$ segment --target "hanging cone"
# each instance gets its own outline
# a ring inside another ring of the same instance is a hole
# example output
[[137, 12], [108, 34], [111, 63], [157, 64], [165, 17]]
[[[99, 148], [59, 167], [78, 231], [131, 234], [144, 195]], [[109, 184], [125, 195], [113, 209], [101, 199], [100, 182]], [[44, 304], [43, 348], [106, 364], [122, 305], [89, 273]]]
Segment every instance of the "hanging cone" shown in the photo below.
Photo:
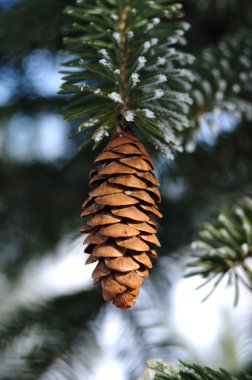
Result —
[[156, 225], [151, 218], [162, 217], [157, 205], [160, 201], [160, 194], [156, 187], [159, 185], [152, 170], [154, 166], [145, 148], [133, 133], [124, 132], [111, 138], [104, 150], [95, 160], [98, 166], [90, 172], [90, 189], [89, 197], [83, 205], [81, 217], [90, 217], [86, 225], [81, 228], [81, 232], [87, 234], [84, 244], [88, 244], [85, 249], [86, 253], [91, 254], [85, 264], [98, 262], [92, 276], [95, 284], [101, 283], [103, 296], [106, 301], [111, 301], [119, 308], [127, 309], [134, 305], [135, 300], [138, 296], [140, 288], [145, 278], [149, 277], [149, 269], [153, 267], [150, 258], [157, 258], [157, 254], [153, 248], [160, 245], [156, 235], [157, 231]]

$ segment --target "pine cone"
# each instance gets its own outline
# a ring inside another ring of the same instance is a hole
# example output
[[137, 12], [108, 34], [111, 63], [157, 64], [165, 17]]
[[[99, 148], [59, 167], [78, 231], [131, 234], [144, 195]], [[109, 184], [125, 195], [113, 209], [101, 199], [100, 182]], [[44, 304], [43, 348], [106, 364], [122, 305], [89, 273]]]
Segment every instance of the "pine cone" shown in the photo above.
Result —
[[85, 252], [89, 254], [86, 264], [98, 261], [92, 276], [95, 285], [101, 282], [103, 298], [107, 301], [112, 301], [117, 307], [126, 309], [134, 305], [135, 300], [138, 296], [140, 288], [145, 278], [149, 276], [149, 270], [152, 266], [150, 257], [157, 258], [157, 252], [152, 249], [152, 245], [161, 246], [156, 236], [157, 228], [152, 219], [154, 217], [162, 217], [157, 205], [160, 201], [160, 193], [155, 187], [159, 185], [152, 171], [154, 166], [144, 146], [133, 133], [124, 132], [111, 138], [106, 147], [96, 159], [97, 167], [90, 172], [90, 191], [88, 199], [83, 204], [81, 217], [91, 216], [87, 223], [79, 231], [89, 234], [83, 243], [87, 244]]

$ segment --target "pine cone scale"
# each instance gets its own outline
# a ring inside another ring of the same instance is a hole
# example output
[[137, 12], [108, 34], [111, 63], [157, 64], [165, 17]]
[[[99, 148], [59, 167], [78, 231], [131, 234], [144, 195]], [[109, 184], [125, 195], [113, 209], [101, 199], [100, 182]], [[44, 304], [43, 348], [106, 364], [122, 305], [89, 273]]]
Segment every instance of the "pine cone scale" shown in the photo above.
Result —
[[133, 270], [126, 273], [115, 272], [115, 278], [117, 282], [131, 289], [138, 289], [142, 286], [143, 282], [143, 278], [141, 277]]
[[148, 187], [146, 184], [146, 183], [139, 179], [134, 175], [126, 175], [124, 176], [119, 176], [111, 178], [108, 179], [108, 182], [114, 184], [116, 184], [132, 188], [143, 189], [149, 188]]
[[129, 205], [133, 205], [138, 203], [140, 202], [136, 199], [127, 195], [124, 193], [115, 193], [117, 194], [112, 194], [103, 196], [101, 197], [97, 197], [95, 200], [95, 202], [109, 206], [116, 206]]
[[132, 227], [131, 227], [127, 224], [119, 223], [115, 223], [117, 224], [109, 225], [111, 226], [102, 227], [99, 232], [103, 235], [107, 237], [115, 237], [113, 238], [122, 237], [129, 237], [139, 235], [140, 233], [138, 230]]
[[145, 222], [150, 220], [150, 217], [145, 213], [140, 210], [136, 207], [135, 206], [131, 206], [131, 207], [116, 208], [115, 209], [110, 211], [115, 215], [123, 218], [124, 217], [128, 219], [130, 219], [134, 221]]
[[130, 257], [124, 257], [112, 259], [108, 259], [105, 261], [108, 268], [121, 272], [127, 272], [132, 270], [136, 270], [140, 268], [140, 266], [133, 258], [129, 256]]

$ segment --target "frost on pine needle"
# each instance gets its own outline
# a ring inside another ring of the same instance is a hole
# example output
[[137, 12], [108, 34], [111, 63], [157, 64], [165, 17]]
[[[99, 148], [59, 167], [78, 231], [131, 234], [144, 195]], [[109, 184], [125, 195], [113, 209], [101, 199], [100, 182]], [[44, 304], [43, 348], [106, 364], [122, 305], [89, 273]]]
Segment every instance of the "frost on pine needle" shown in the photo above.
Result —
[[218, 82], [218, 86], [220, 90], [225, 91], [227, 87], [227, 81], [222, 79], [221, 78]]
[[173, 45], [177, 43], [178, 42], [178, 38], [176, 37], [168, 37], [166, 40], [166, 44], [171, 45]]
[[188, 31], [191, 27], [191, 25], [187, 22], [184, 21], [180, 23], [180, 27], [185, 31]]
[[111, 18], [114, 20], [118, 20], [119, 17], [117, 16], [119, 15], [113, 14], [112, 13]]
[[194, 74], [189, 70], [187, 69], [176, 69], [172, 71], [172, 74], [177, 77], [181, 77], [185, 78], [189, 81], [192, 82], [195, 78]]
[[119, 103], [123, 103], [123, 100], [120, 94], [116, 92], [111, 92], [113, 93], [108, 94], [108, 97], [112, 99], [114, 102]]
[[127, 32], [128, 41], [129, 40], [131, 40], [134, 36], [134, 32], [132, 31], [131, 31]]
[[152, 46], [150, 41], [147, 41], [144, 43], [143, 50], [144, 53], [148, 51], [151, 47]]
[[163, 143], [158, 139], [152, 136], [151, 135], [150, 140], [153, 144], [156, 149], [160, 151], [163, 155], [169, 159], [174, 159], [174, 155], [172, 154], [171, 150], [167, 145]]
[[150, 42], [151, 44], [151, 46], [156, 46], [158, 44], [159, 40], [158, 38], [152, 38]]
[[192, 100], [190, 96], [186, 93], [184, 93], [176, 91], [168, 91], [166, 94], [167, 97], [181, 103], [190, 104], [190, 105], [192, 104]]
[[138, 71], [145, 67], [145, 65], [147, 61], [145, 57], [143, 56], [139, 56], [138, 61], [137, 71]]
[[108, 51], [106, 49], [102, 49], [99, 51], [102, 56], [106, 59], [109, 60], [109, 58]]
[[189, 128], [190, 124], [188, 118], [185, 116], [181, 114], [176, 112], [177, 111], [169, 111], [169, 116], [175, 127], [179, 132], [185, 128]]
[[167, 76], [163, 74], [159, 74], [157, 78], [157, 82], [155, 83], [159, 84], [162, 83], [167, 82]]
[[203, 95], [202, 92], [197, 89], [195, 90], [193, 90], [192, 95], [195, 101], [197, 102], [198, 106], [200, 106], [204, 105], [204, 102], [205, 100]]
[[81, 86], [79, 87], [81, 92], [85, 90], [83, 89], [88, 86], [84, 85], [86, 84], [81, 84], [83, 85], [79, 85]]
[[175, 111], [169, 110], [165, 108], [155, 104], [155, 106], [153, 103], [152, 107], [154, 110], [167, 120], [169, 119], [169, 120], [173, 125], [174, 128], [180, 131], [184, 129], [184, 128], [188, 128], [190, 125], [188, 118], [186, 116]]
[[195, 61], [195, 57], [192, 55], [188, 53], [186, 53], [176, 52], [178, 53], [177, 55], [177, 59], [175, 56], [174, 59], [175, 61], [175, 57], [176, 59], [176, 61], [183, 66], [187, 65], [191, 65]]
[[98, 88], [98, 90], [97, 88], [94, 92], [94, 94], [98, 94], [98, 95], [102, 93], [101, 91], [102, 90]]
[[155, 117], [155, 116], [154, 112], [147, 108], [146, 108], [142, 111], [144, 111], [146, 117], [150, 119], [154, 119]]
[[102, 126], [94, 136], [93, 138], [95, 142], [97, 142], [101, 141], [104, 137], [108, 137], [109, 136], [109, 132], [108, 131], [109, 127], [105, 125], [106, 126]]
[[245, 243], [241, 245], [241, 249], [244, 255], [247, 255], [249, 253], [250, 249], [248, 244], [246, 243]]
[[145, 368], [144, 375], [144, 380], [155, 380], [155, 377], [156, 373], [153, 369], [147, 368], [146, 370]]
[[166, 62], [166, 58], [164, 57], [158, 57], [157, 62], [158, 65], [164, 65]]
[[79, 132], [83, 130], [81, 129], [89, 128], [93, 127], [96, 123], [98, 123], [99, 120], [97, 119], [91, 119], [87, 122], [85, 122], [81, 123], [78, 129]]
[[134, 120], [134, 112], [130, 110], [129, 110], [124, 113], [124, 114], [126, 121], [131, 122], [135, 121]]
[[180, 144], [180, 142], [176, 137], [173, 131], [172, 132], [172, 128], [167, 125], [165, 125], [161, 123], [160, 125], [159, 123], [159, 128], [162, 132], [163, 133], [163, 137], [166, 143], [172, 143], [173, 145], [178, 147]]
[[156, 25], [160, 23], [160, 18], [157, 18], [157, 17], [153, 19], [153, 24]]
[[146, 30], [149, 31], [153, 29], [156, 25], [160, 23], [160, 19], [156, 17], [157, 18], [155, 18], [150, 22], [147, 24]]
[[114, 32], [113, 35], [114, 40], [119, 44], [121, 40], [121, 38], [120, 33], [116, 32]]
[[154, 93], [154, 95], [153, 99], [158, 99], [163, 97], [164, 95], [164, 91], [161, 89], [156, 89]]
[[107, 59], [103, 58], [104, 59], [99, 60], [99, 63], [105, 67], [109, 69], [112, 69], [112, 66], [111, 61], [110, 63]]
[[140, 81], [139, 76], [139, 74], [135, 72], [133, 74], [132, 72], [131, 78], [133, 87], [137, 85], [137, 83], [141, 82]]
[[167, 363], [165, 364], [164, 365], [164, 373], [168, 375], [175, 375], [173, 374], [178, 375], [180, 372], [180, 368], [177, 366], [171, 363]]

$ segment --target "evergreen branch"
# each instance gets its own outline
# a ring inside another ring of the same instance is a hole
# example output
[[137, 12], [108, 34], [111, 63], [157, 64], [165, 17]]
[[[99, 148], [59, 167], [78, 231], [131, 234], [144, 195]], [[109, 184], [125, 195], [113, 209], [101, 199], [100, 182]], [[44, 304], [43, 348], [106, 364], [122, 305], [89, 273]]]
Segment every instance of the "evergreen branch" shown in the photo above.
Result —
[[233, 116], [237, 123], [243, 118], [247, 120], [252, 120], [252, 88], [251, 84], [252, 74], [252, 50], [251, 31], [245, 28], [243, 31], [226, 37], [216, 46], [207, 48], [197, 57], [193, 66], [195, 74], [195, 80], [193, 83], [193, 88], [190, 94], [193, 100], [193, 103], [190, 110], [190, 124], [192, 128], [188, 129], [194, 140], [198, 132], [202, 123], [205, 122], [214, 133], [222, 129], [222, 121], [219, 116], [222, 111], [226, 111]]
[[199, 379], [206, 380], [251, 380], [252, 378], [249, 374], [243, 373], [237, 377], [232, 375], [227, 371], [223, 369], [218, 370], [214, 370], [208, 367], [204, 367], [196, 364], [189, 364], [183, 361], [180, 361], [180, 365], [175, 365], [170, 363], [166, 363], [161, 360], [148, 360], [147, 362], [148, 368], [145, 370], [144, 377], [145, 380], [201, 380]]
[[239, 22], [239, 16], [244, 25], [244, 22], [251, 23], [251, 0], [222, 0], [210, 2], [207, 0], [195, 0], [193, 5], [197, 10], [199, 14], [209, 17], [209, 12], [212, 12], [215, 17], [218, 16], [234, 14], [236, 18]]
[[[193, 57], [177, 50], [175, 46], [185, 43], [184, 33], [188, 28], [188, 24], [182, 20], [181, 4], [170, 0], [146, 1], [136, 2], [132, 0], [110, 1], [94, 1], [79, 0], [76, 5], [67, 7], [66, 12], [77, 20], [70, 29], [69, 34], [64, 40], [66, 47], [66, 53], [75, 56], [66, 66], [67, 70], [63, 70], [64, 78], [61, 93], [75, 95], [70, 99], [65, 116], [66, 120], [80, 119], [79, 133], [86, 133], [88, 128], [93, 128], [94, 132], [92, 136], [96, 143], [101, 142], [113, 129], [119, 131], [128, 127], [135, 127], [145, 133], [148, 139], [165, 153], [171, 157], [170, 147], [178, 148], [181, 144], [176, 137], [176, 132], [189, 126], [187, 115], [191, 103], [191, 99], [187, 92], [193, 78], [191, 72], [186, 68], [193, 62]], [[84, 103], [87, 96], [89, 100], [88, 105]]]
[[31, 305], [27, 308], [23, 307], [6, 318], [1, 318], [0, 325], [0, 334], [1, 338], [0, 347], [0, 367], [1, 379], [8, 379], [31, 380], [36, 379], [47, 371], [58, 360], [67, 357], [75, 344], [85, 333], [90, 315], [94, 315], [101, 306], [101, 300], [96, 291], [82, 291], [75, 294], [61, 296], [40, 305]]
[[252, 198], [248, 196], [238, 201], [232, 208], [229, 208], [220, 213], [215, 221], [211, 224], [206, 222], [204, 227], [199, 233], [199, 240], [192, 242], [192, 248], [196, 251], [195, 255], [196, 259], [187, 266], [194, 268], [187, 276], [201, 275], [206, 281], [201, 287], [214, 280], [214, 286], [210, 294], [216, 289], [222, 279], [227, 275], [228, 279], [228, 285], [234, 285], [235, 289], [235, 297], [234, 304], [236, 305], [238, 301], [239, 289], [240, 282], [247, 287], [252, 292], [252, 270], [248, 263], [252, 256]]
[[[1, 27], [0, 32], [0, 58], [11, 58], [15, 57], [15, 62], [21, 61], [23, 57], [35, 49], [48, 49], [52, 51], [58, 51], [61, 47], [61, 39], [60, 34], [62, 30], [63, 26], [66, 22], [66, 16], [61, 12], [69, 1], [67, 0], [51, 0], [49, 6], [46, 0], [38, 0], [35, 2], [32, 0], [22, 0], [13, 2], [13, 6], [7, 9], [2, 8], [2, 1], [0, 8], [0, 23]], [[6, 1], [6, 5], [12, 2]]]

